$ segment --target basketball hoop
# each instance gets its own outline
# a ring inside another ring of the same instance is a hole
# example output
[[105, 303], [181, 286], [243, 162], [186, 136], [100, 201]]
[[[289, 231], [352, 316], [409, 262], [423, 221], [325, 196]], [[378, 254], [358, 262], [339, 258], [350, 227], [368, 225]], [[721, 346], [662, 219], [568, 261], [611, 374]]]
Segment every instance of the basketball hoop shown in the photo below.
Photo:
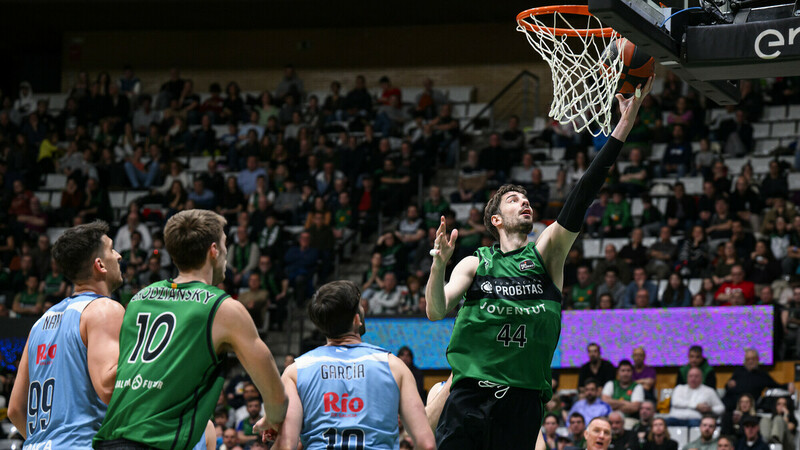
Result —
[[[594, 137], [600, 134], [610, 135], [611, 129], [612, 105], [623, 66], [622, 52], [617, 50], [615, 60], [609, 61], [605, 51], [608, 44], [620, 35], [610, 27], [604, 27], [600, 20], [591, 14], [586, 5], [562, 5], [534, 8], [522, 12], [517, 15], [518, 31], [523, 32], [531, 46], [549, 65], [551, 69], [554, 93], [549, 115], [562, 124], [571, 123], [577, 133], [587, 128]], [[573, 18], [568, 19], [564, 16], [580, 16], [585, 19], [585, 26], [579, 26], [581, 20]], [[539, 18], [552, 17], [552, 26], [547, 25]]]

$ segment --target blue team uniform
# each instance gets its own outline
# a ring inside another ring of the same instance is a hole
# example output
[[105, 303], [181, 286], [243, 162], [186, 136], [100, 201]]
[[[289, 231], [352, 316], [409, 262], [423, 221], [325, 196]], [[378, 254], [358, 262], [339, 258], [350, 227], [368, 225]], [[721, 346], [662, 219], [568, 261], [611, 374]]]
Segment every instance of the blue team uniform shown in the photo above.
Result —
[[87, 363], [87, 349], [80, 336], [80, 320], [82, 312], [92, 301], [103, 296], [92, 293], [84, 293], [64, 299], [45, 313], [35, 324], [30, 332], [28, 346], [28, 369], [29, 381], [26, 430], [27, 434], [24, 449], [92, 449], [92, 439], [99, 429], [105, 415], [107, 407], [98, 396], [90, 379]]
[[399, 449], [398, 415], [400, 396], [399, 388], [388, 364], [389, 352], [378, 347], [363, 343], [357, 345], [335, 346], [323, 346], [311, 351], [296, 359], [298, 392], [303, 406], [303, 424], [300, 437], [304, 448], [311, 450], [327, 450]]

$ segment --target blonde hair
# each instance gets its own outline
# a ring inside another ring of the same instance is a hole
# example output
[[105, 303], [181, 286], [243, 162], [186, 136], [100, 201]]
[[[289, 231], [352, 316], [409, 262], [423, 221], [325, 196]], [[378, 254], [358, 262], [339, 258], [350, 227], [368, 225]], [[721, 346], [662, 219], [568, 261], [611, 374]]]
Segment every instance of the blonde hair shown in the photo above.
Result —
[[227, 222], [224, 217], [212, 211], [197, 209], [193, 209], [177, 213], [169, 219], [164, 230], [164, 239], [166, 248], [174, 263], [180, 271], [199, 269], [205, 264], [208, 250], [213, 243], [220, 245], [224, 232], [224, 228]]

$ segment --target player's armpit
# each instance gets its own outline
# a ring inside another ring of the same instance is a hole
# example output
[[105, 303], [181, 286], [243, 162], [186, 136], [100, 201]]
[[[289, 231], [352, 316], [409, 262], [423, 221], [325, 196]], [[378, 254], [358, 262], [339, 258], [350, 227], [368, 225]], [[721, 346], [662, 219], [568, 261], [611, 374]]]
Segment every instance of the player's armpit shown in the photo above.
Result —
[[219, 352], [227, 348], [233, 350], [240, 362], [252, 379], [262, 396], [266, 418], [270, 424], [279, 425], [284, 419], [288, 402], [276, 363], [272, 354], [264, 342], [259, 336], [251, 317], [243, 305], [238, 301], [228, 298], [222, 302], [216, 314], [212, 328], [212, 338], [215, 348]]
[[431, 429], [426, 418], [425, 409], [416, 386], [416, 382], [409, 368], [400, 359], [393, 355], [389, 354], [389, 364], [392, 372], [399, 381], [398, 385], [400, 392], [400, 417], [405, 427], [415, 444], [415, 449], [420, 449], [431, 450], [435, 449], [435, 440]]
[[27, 438], [27, 429], [26, 425], [27, 419], [27, 401], [29, 386], [28, 353], [28, 341], [26, 341], [14, 385], [9, 400], [7, 414], [13, 425], [17, 428], [23, 439]]
[[276, 441], [272, 448], [279, 450], [294, 450], [298, 447], [300, 433], [302, 428], [303, 416], [303, 406], [298, 393], [296, 384], [297, 374], [296, 365], [293, 364], [286, 369], [282, 377], [283, 384], [289, 401], [286, 417], [280, 430]]
[[80, 321], [81, 336], [87, 348], [87, 362], [89, 374], [94, 388], [100, 398], [105, 404], [109, 404], [113, 393], [119, 356], [119, 336], [125, 312], [124, 307], [119, 303], [108, 298], [98, 298], [90, 303], [82, 313]]
[[563, 288], [563, 271], [565, 262], [569, 252], [579, 233], [569, 231], [557, 222], [552, 222], [541, 234], [536, 242], [536, 247], [543, 258], [546, 270], [559, 290]]

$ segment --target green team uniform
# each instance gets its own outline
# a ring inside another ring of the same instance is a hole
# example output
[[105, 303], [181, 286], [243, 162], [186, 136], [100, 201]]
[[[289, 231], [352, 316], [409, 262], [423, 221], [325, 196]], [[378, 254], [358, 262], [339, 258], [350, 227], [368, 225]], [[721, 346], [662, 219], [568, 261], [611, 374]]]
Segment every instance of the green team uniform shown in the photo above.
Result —
[[480, 259], [475, 276], [464, 296], [465, 301], [457, 317], [446, 356], [453, 370], [453, 384], [465, 378], [490, 381], [501, 385], [541, 391], [543, 402], [548, 401], [552, 395], [550, 364], [559, 339], [561, 324], [562, 295], [545, 269], [542, 258], [532, 242], [523, 247], [505, 254], [497, 246], [479, 248], [475, 254]]
[[221, 358], [216, 354], [211, 335], [214, 318], [219, 306], [228, 295], [218, 288], [199, 282], [175, 284], [169, 280], [155, 283], [143, 289], [132, 298], [125, 313], [120, 334], [120, 352], [115, 387], [103, 424], [94, 439], [94, 447], [98, 442], [124, 439], [160, 449], [190, 449], [202, 439], [207, 421], [211, 418], [223, 384]]
[[572, 286], [570, 295], [571, 305], [574, 310], [583, 310], [592, 309], [592, 305], [594, 301], [595, 286], [592, 282], [587, 287], [583, 288], [578, 284]]

